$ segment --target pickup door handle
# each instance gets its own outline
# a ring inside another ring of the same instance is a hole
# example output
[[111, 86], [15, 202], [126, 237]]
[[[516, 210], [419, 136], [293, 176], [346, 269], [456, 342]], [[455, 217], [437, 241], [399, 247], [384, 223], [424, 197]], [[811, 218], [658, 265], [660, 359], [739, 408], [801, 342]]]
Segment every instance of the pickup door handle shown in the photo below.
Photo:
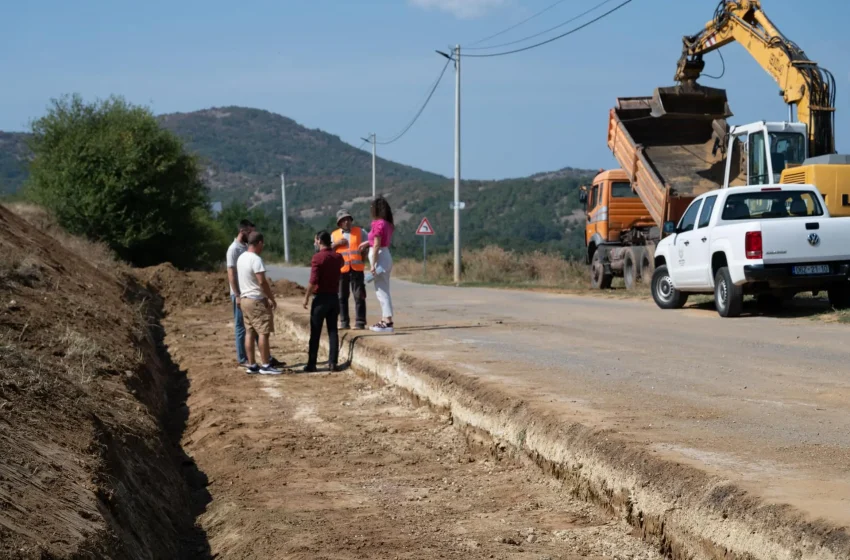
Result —
[[688, 246], [690, 244], [689, 241], [684, 241], [684, 245]]
[[702, 243], [703, 242], [706, 242], [707, 241], [707, 237], [705, 237], [701, 238]]

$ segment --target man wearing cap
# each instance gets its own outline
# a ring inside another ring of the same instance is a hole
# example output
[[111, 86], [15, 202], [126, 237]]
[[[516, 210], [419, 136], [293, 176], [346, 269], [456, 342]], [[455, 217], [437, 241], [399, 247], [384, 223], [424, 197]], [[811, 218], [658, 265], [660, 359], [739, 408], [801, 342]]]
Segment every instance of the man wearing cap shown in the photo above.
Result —
[[368, 232], [358, 226], [353, 226], [353, 218], [349, 212], [343, 209], [337, 212], [337, 224], [339, 228], [332, 233], [332, 249], [343, 256], [344, 262], [341, 271], [339, 287], [340, 317], [340, 329], [350, 329], [350, 321], [348, 299], [353, 294], [355, 305], [355, 329], [360, 330], [365, 329], [366, 321], [366, 296], [364, 272], [365, 268], [365, 261], [359, 246], [367, 239]]

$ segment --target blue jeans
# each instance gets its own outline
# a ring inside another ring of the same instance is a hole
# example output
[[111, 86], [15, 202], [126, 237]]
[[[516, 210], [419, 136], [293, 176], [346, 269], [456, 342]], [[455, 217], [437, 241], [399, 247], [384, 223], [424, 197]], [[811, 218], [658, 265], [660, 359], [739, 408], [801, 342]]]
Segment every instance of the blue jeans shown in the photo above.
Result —
[[231, 296], [234, 318], [237, 356], [238, 362], [241, 364], [247, 363], [247, 357], [245, 349], [245, 340], [246, 330], [244, 324], [243, 315], [240, 307], [236, 303], [236, 297], [232, 294]]

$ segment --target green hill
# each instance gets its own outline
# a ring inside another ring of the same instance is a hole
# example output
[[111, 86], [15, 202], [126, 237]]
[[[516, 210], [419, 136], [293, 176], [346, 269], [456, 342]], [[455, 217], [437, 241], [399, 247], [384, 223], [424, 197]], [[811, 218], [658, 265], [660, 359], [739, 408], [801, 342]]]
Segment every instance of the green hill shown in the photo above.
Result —
[[[161, 124], [181, 137], [190, 149], [199, 154], [206, 166], [205, 175], [213, 201], [243, 204], [279, 217], [281, 205], [279, 173], [284, 169], [287, 177], [287, 200], [291, 215], [313, 228], [328, 226], [339, 207], [346, 206], [360, 223], [368, 223], [368, 203], [371, 190], [371, 155], [368, 150], [360, 150], [328, 132], [303, 127], [291, 119], [267, 111], [238, 107], [221, 107], [186, 113], [160, 115]], [[567, 168], [528, 177], [493, 181], [462, 181], [460, 198], [467, 204], [462, 213], [462, 237], [465, 248], [495, 243], [514, 250], [546, 249], [565, 255], [580, 254], [584, 221], [579, 209], [577, 187], [591, 178], [594, 171]], [[448, 177], [378, 158], [377, 190], [391, 201], [398, 226], [396, 242], [400, 254], [415, 255], [421, 253], [421, 240], [414, 235], [415, 226], [427, 215], [437, 233], [428, 241], [432, 250], [449, 250], [452, 242], [452, 213], [453, 181]], [[25, 179], [25, 133], [0, 133], [0, 194], [17, 191]]]
[[29, 150], [26, 143], [27, 133], [9, 133], [0, 131], [0, 196], [15, 193], [21, 188], [27, 176], [26, 165], [29, 154]]

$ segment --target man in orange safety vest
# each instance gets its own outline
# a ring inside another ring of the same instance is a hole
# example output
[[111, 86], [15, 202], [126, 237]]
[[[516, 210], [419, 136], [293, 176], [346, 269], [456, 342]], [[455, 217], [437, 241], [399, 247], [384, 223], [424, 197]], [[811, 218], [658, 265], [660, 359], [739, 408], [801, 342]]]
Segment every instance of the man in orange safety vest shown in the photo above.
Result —
[[368, 232], [361, 227], [353, 225], [353, 218], [349, 212], [343, 209], [337, 213], [337, 224], [339, 228], [332, 233], [332, 249], [344, 257], [344, 265], [341, 269], [339, 290], [340, 312], [340, 329], [350, 329], [349, 308], [348, 304], [349, 296], [353, 295], [355, 306], [355, 330], [365, 330], [366, 321], [365, 259], [360, 249], [361, 243], [367, 239]]

